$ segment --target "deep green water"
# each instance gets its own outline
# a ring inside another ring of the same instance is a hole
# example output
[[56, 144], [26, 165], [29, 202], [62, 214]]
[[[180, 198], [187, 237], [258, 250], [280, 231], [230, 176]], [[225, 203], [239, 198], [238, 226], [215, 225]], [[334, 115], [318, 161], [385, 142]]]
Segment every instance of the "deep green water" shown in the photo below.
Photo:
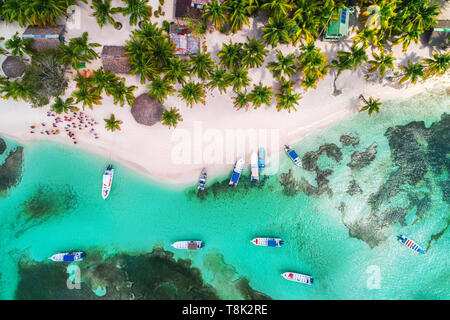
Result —
[[[206, 241], [205, 249], [197, 252], [175, 252], [175, 258], [188, 258], [200, 269], [203, 279], [214, 287], [222, 298], [241, 298], [230, 282], [242, 277], [247, 278], [251, 287], [275, 299], [450, 299], [449, 236], [447, 229], [449, 218], [448, 181], [449, 156], [448, 143], [448, 127], [431, 138], [418, 129], [408, 131], [421, 148], [406, 148], [411, 154], [399, 154], [400, 159], [411, 157], [420, 161], [407, 161], [403, 168], [406, 178], [399, 171], [399, 166], [385, 134], [388, 128], [407, 125], [413, 121], [424, 121], [426, 129], [440, 121], [443, 114], [450, 111], [450, 98], [445, 89], [437, 89], [432, 93], [423, 94], [406, 101], [394, 101], [384, 104], [382, 113], [371, 116], [360, 114], [300, 141], [295, 147], [301, 156], [326, 144], [335, 144], [343, 154], [339, 163], [322, 153], [316, 162], [320, 170], [331, 169], [332, 173], [327, 177], [332, 194], [307, 195], [298, 187], [294, 196], [285, 195], [278, 176], [269, 176], [262, 188], [249, 188], [243, 183], [236, 190], [220, 191], [214, 196], [211, 191], [212, 181], [208, 183], [210, 191], [205, 200], [199, 200], [192, 189], [174, 190], [162, 186], [115, 162], [116, 173], [110, 198], [103, 202], [100, 196], [101, 176], [109, 160], [58, 144], [43, 142], [24, 147], [24, 171], [20, 184], [0, 196], [0, 298], [14, 300], [20, 279], [18, 262], [25, 258], [44, 263], [55, 252], [78, 249], [88, 252], [90, 248], [101, 249], [110, 254], [123, 253], [134, 255], [150, 252], [156, 244], [171, 252], [170, 243], [182, 239], [196, 238]], [[355, 151], [362, 152], [374, 142], [378, 145], [375, 159], [366, 167], [353, 170], [347, 165]], [[290, 168], [298, 182], [303, 176], [313, 187], [317, 186], [314, 172], [296, 168], [283, 153], [279, 173], [287, 173]], [[248, 241], [259, 234], [284, 238], [285, 246], [279, 249], [255, 247]], [[316, 282], [311, 287], [286, 281], [279, 274], [286, 271], [296, 271], [314, 276]], [[399, 234], [407, 235], [423, 246], [427, 253], [421, 256], [400, 245], [396, 239]], [[390, 178], [398, 181], [396, 190], [389, 182], [376, 205], [369, 205], [369, 200]], [[343, 146], [339, 139], [345, 133], [360, 139], [357, 146]], [[379, 289], [371, 289], [369, 284], [373, 270], [380, 271]], [[351, 196], [346, 191], [351, 180], [355, 180], [363, 192]], [[0, 164], [17, 144], [5, 139], [9, 149], [0, 157]], [[421, 177], [414, 176], [421, 170], [412, 167], [422, 160], [426, 171]], [[398, 141], [400, 145], [411, 142], [405, 138]], [[356, 237], [375, 239], [370, 243]], [[378, 217], [367, 221], [371, 213]], [[27, 212], [38, 216], [31, 219]], [[349, 234], [349, 226], [353, 231], [353, 238]], [[153, 271], [142, 268], [143, 273]]]

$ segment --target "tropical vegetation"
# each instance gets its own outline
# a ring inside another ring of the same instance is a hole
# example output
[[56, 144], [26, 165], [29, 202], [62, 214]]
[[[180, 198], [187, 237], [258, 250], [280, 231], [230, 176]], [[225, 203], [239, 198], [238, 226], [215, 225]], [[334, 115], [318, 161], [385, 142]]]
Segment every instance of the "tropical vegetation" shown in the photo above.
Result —
[[168, 126], [169, 128], [173, 127], [175, 128], [178, 124], [180, 122], [184, 120], [179, 112], [179, 109], [175, 108], [176, 107], [171, 107], [169, 110], [167, 109], [164, 110], [160, 120], [162, 124]]

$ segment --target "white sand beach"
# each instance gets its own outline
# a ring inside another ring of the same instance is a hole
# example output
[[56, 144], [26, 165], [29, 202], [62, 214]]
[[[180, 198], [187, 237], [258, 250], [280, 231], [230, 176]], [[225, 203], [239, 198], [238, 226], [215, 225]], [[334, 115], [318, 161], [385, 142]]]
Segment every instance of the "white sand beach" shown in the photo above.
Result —
[[[85, 113], [100, 123], [94, 128], [100, 138], [96, 139], [86, 130], [78, 130], [76, 146], [65, 134], [53, 135], [30, 133], [30, 126], [45, 123], [50, 127], [49, 107], [34, 109], [22, 101], [0, 100], [0, 135], [16, 140], [25, 145], [37, 140], [48, 140], [67, 144], [74, 148], [86, 150], [125, 164], [159, 181], [175, 186], [185, 186], [196, 182], [202, 168], [207, 166], [210, 179], [229, 172], [234, 165], [225, 159], [230, 150], [225, 150], [222, 159], [215, 159], [214, 152], [209, 152], [213, 141], [219, 141], [218, 136], [226, 137], [226, 132], [252, 129], [256, 132], [267, 131], [268, 142], [259, 141], [257, 145], [245, 150], [246, 163], [249, 164], [250, 152], [257, 147], [265, 147], [267, 155], [280, 152], [284, 144], [293, 144], [310, 134], [333, 124], [358, 112], [362, 105], [358, 97], [362, 94], [366, 97], [380, 98], [384, 101], [392, 99], [405, 99], [435, 86], [450, 86], [449, 74], [438, 79], [432, 79], [413, 85], [380, 84], [367, 82], [360, 68], [356, 72], [344, 71], [335, 83], [342, 95], [333, 96], [334, 70], [318, 83], [317, 89], [309, 89], [300, 101], [297, 112], [277, 112], [275, 98], [270, 107], [264, 107], [254, 110], [251, 106], [247, 111], [233, 109], [231, 88], [226, 95], [216, 90], [207, 93], [206, 105], [194, 105], [192, 109], [176, 96], [169, 97], [164, 104], [168, 108], [174, 106], [180, 109], [183, 119], [176, 129], [171, 129], [159, 123], [149, 127], [137, 123], [132, 116], [128, 105], [121, 107], [113, 104], [112, 98], [104, 95], [101, 104], [92, 110], [86, 108]], [[86, 30], [89, 34], [89, 42], [96, 42], [105, 45], [124, 45], [134, 27], [130, 27], [126, 19], [119, 14], [114, 17], [123, 24], [122, 30], [116, 30], [109, 24], [100, 29], [88, 5], [79, 2], [82, 9], [80, 29], [67, 29], [66, 39], [79, 36]], [[235, 35], [227, 36], [218, 32], [208, 33], [205, 40], [208, 50], [217, 61], [217, 53], [230, 38], [235, 42], [245, 42], [247, 37], [260, 36], [259, 25], [250, 20], [250, 28], [246, 27]], [[401, 52], [401, 46], [394, 47], [396, 64], [405, 64], [408, 59], [415, 62], [422, 58], [431, 56], [431, 49], [419, 43], [410, 45], [407, 54]], [[277, 83], [265, 65], [275, 59], [275, 50], [269, 47], [270, 52], [262, 68], [249, 70], [252, 82], [277, 87]], [[329, 63], [334, 59], [338, 50], [349, 49], [351, 41], [332, 43], [317, 40], [315, 44], [327, 53]], [[180, 159], [174, 152], [181, 142], [174, 139], [178, 135], [192, 135], [191, 158]], [[103, 119], [109, 117], [111, 113], [123, 121], [122, 130], [113, 133], [105, 130]], [[156, 19], [152, 17], [152, 22], [173, 21], [173, 1], [166, 1], [164, 6], [165, 16]], [[2, 22], [0, 35], [7, 39], [17, 31], [21, 34], [24, 29], [15, 24], [5, 26]], [[140, 87], [135, 92], [136, 97], [148, 91], [144, 85], [140, 85], [138, 76], [126, 75], [126, 84]], [[278, 46], [284, 52], [299, 52], [292, 46]], [[88, 66], [94, 70], [101, 66], [101, 59]], [[155, 10], [158, 6], [158, 0], [151, 0], [150, 4]], [[196, 161], [195, 152], [202, 152], [201, 161]], [[72, 81], [67, 91], [68, 96], [75, 85]], [[201, 136], [195, 133], [201, 124], [203, 132]], [[302, 92], [297, 82], [295, 87], [297, 92]], [[276, 143], [269, 140], [278, 137]], [[0, 57], [1, 64], [6, 57]], [[271, 136], [271, 129], [277, 132]], [[229, 157], [236, 159], [237, 155]]]

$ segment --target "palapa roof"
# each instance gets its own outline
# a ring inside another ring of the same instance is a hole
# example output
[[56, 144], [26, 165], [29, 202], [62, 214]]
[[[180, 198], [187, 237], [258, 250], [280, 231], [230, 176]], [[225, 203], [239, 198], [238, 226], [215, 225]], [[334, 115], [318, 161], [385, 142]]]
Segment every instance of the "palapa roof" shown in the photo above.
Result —
[[125, 47], [121, 46], [104, 46], [102, 50], [101, 56], [102, 60], [103, 68], [106, 71], [111, 71], [115, 73], [129, 73], [131, 67], [128, 62], [129, 61], [129, 57], [125, 55]]
[[59, 45], [63, 36], [65, 30], [65, 26], [50, 26], [41, 28], [36, 26], [29, 26], [22, 35], [23, 38], [30, 38], [34, 39], [33, 43], [31, 44], [31, 48], [39, 52], [45, 49], [52, 49], [59, 50]]
[[143, 94], [137, 97], [131, 109], [131, 113], [137, 122], [144, 125], [151, 126], [160, 121], [160, 119], [163, 113], [164, 107], [162, 104], [153, 98], [149, 97], [147, 94]]
[[23, 73], [25, 68], [25, 64], [21, 61], [20, 61], [19, 57], [12, 56], [8, 56], [2, 64], [2, 69], [5, 75], [6, 76], [10, 78], [15, 78], [20, 77]]

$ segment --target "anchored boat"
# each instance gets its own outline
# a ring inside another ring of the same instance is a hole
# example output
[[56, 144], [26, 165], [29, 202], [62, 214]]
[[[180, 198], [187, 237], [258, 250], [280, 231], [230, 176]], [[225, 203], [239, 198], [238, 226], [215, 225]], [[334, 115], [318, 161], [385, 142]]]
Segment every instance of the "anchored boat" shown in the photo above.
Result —
[[305, 284], [312, 285], [313, 283], [313, 277], [312, 277], [308, 275], [292, 272], [286, 272], [280, 275], [282, 276], [282, 277], [288, 280]]
[[295, 150], [290, 147], [289, 145], [285, 145], [285, 151], [295, 164], [300, 167], [302, 166], [302, 163], [299, 157], [295, 151]]
[[257, 182], [259, 179], [259, 174], [258, 157], [255, 151], [251, 155], [251, 181], [253, 182]]
[[200, 175], [198, 183], [198, 190], [203, 191], [205, 188], [206, 183], [207, 179], [207, 171], [204, 167]]
[[81, 261], [83, 260], [84, 254], [83, 252], [70, 252], [66, 253], [59, 253], [52, 255], [49, 259], [56, 262], [64, 262]]
[[279, 238], [255, 238], [251, 240], [252, 243], [259, 246], [277, 247], [281, 247], [283, 244], [283, 240], [282, 240]]
[[105, 199], [109, 196], [112, 182], [113, 180], [114, 170], [112, 167], [112, 165], [108, 165], [103, 176], [102, 196], [104, 200]]
[[412, 240], [404, 236], [398, 236], [398, 240], [404, 245], [411, 249], [412, 250], [421, 254], [425, 254], [425, 251], [416, 243]]
[[238, 160], [235, 165], [232, 176], [229, 183], [230, 186], [235, 187], [237, 186], [238, 182], [244, 166], [244, 159], [242, 158]]
[[193, 250], [197, 250], [203, 248], [204, 246], [204, 242], [195, 240], [191, 240], [189, 241], [180, 241], [174, 242], [171, 246], [177, 249]]
[[262, 174], [262, 172], [265, 168], [265, 150], [264, 148], [260, 148], [259, 150], [258, 159], [259, 170]]

